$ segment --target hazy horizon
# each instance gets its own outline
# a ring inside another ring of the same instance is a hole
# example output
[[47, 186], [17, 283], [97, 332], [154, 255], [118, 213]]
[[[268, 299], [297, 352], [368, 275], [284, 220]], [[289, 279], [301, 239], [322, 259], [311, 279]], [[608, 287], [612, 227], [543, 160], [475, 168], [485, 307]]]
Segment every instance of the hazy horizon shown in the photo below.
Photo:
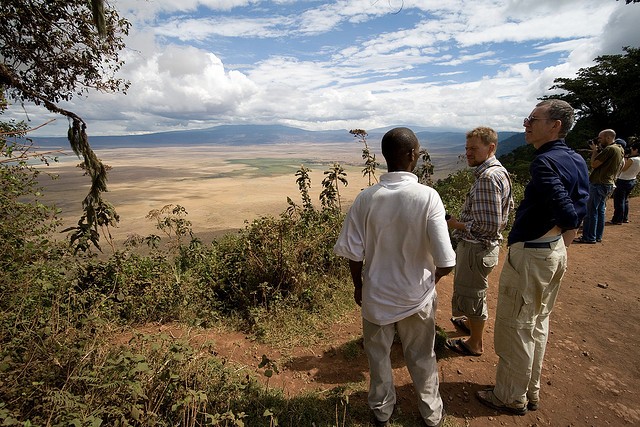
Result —
[[[160, 234], [151, 221], [145, 218], [149, 211], [171, 204], [184, 206], [196, 234], [213, 235], [230, 230], [243, 228], [246, 220], [250, 222], [262, 216], [277, 216], [286, 210], [288, 196], [297, 204], [302, 204], [295, 176], [301, 161], [306, 161], [305, 166], [312, 170], [310, 194], [315, 206], [320, 207], [319, 197], [324, 172], [334, 162], [339, 162], [347, 172], [348, 187], [339, 187], [343, 209], [348, 207], [361, 189], [367, 186], [367, 178], [362, 176], [363, 163], [360, 144], [300, 144], [294, 147], [289, 144], [242, 146], [208, 146], [149, 148], [114, 148], [94, 151], [104, 164], [112, 168], [108, 174], [108, 191], [103, 197], [114, 205], [121, 218], [118, 228], [111, 230], [114, 239], [120, 243], [133, 233], [141, 235]], [[72, 153], [63, 161], [41, 169], [60, 176], [56, 180], [40, 179], [45, 188], [43, 202], [56, 204], [62, 211], [60, 217], [64, 219], [63, 227], [75, 226], [82, 213], [81, 203], [89, 189], [90, 181], [76, 165], [81, 162]], [[443, 156], [436, 154], [431, 156], [435, 167], [434, 179], [445, 178], [451, 171], [467, 166], [458, 162], [457, 156]], [[380, 153], [375, 156], [381, 164], [377, 170], [376, 177], [387, 171]]]

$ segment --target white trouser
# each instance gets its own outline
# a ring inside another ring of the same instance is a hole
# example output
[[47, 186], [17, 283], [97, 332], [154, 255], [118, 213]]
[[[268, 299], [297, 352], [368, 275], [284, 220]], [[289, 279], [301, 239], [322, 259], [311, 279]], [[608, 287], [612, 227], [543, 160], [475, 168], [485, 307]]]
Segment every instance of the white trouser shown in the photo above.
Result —
[[436, 358], [434, 349], [435, 333], [435, 312], [437, 304], [437, 298], [434, 291], [434, 298], [424, 309], [413, 315], [392, 324], [382, 326], [371, 323], [363, 319], [363, 325], [364, 347], [369, 361], [370, 383], [368, 398], [369, 406], [378, 420], [385, 421], [391, 417], [396, 401], [396, 396], [391, 366], [390, 353], [396, 329], [402, 343], [405, 361], [416, 391], [420, 399], [419, 408], [421, 414], [427, 425], [437, 425], [443, 415], [443, 406], [439, 391], [439, 383]]

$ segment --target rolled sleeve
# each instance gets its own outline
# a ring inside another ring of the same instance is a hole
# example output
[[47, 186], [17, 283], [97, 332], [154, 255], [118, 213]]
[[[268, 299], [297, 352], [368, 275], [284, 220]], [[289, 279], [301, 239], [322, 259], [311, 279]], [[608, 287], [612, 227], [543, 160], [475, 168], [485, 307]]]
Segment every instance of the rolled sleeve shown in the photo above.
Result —
[[445, 219], [445, 211], [441, 200], [438, 206], [430, 217], [427, 223], [427, 234], [431, 243], [431, 252], [435, 266], [442, 268], [451, 267], [455, 266], [456, 260], [455, 252], [452, 247], [449, 233], [447, 223]]
[[335, 254], [357, 262], [364, 261], [365, 255], [365, 251], [364, 234], [362, 228], [355, 219], [357, 217], [355, 205], [353, 205], [349, 211], [342, 226], [341, 232], [333, 248]]

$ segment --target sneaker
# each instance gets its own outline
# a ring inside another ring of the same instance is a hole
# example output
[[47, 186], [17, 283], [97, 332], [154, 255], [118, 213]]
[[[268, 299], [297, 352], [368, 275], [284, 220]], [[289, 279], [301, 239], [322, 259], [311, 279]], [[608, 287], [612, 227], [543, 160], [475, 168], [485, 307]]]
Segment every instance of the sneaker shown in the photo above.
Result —
[[529, 400], [527, 404], [527, 409], [530, 411], [536, 411], [538, 408], [539, 401], [537, 401]]
[[482, 390], [476, 392], [476, 396], [481, 403], [496, 410], [512, 414], [519, 415], [525, 415], [527, 411], [527, 406], [522, 402], [517, 401], [512, 403], [506, 404], [503, 403], [495, 396], [493, 387], [488, 389]]

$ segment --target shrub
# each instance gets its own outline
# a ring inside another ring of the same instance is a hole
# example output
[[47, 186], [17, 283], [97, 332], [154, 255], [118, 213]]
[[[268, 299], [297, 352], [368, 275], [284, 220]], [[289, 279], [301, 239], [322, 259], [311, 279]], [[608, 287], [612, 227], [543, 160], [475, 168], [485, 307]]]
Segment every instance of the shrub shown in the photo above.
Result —
[[179, 318], [180, 296], [180, 284], [177, 280], [170, 263], [164, 255], [142, 256], [126, 252], [117, 252], [104, 262], [95, 260], [78, 264], [74, 291], [74, 308], [86, 312], [93, 312], [105, 319], [123, 324], [150, 322], [166, 322]]
[[344, 267], [343, 261], [333, 254], [332, 248], [340, 229], [343, 216], [334, 210], [318, 211], [306, 211], [299, 217], [284, 215], [279, 218], [265, 217], [254, 220], [236, 235], [213, 242], [208, 261], [202, 264], [197, 276], [214, 289], [215, 299], [221, 302], [221, 309], [227, 313], [236, 312], [249, 321], [254, 308], [269, 310], [285, 301], [297, 304], [308, 310], [313, 310], [316, 303], [311, 290], [318, 286], [318, 282], [323, 276], [341, 274], [340, 266]]
[[[463, 206], [465, 198], [474, 182], [475, 179], [473, 169], [466, 168], [449, 175], [448, 177], [437, 181], [434, 187], [440, 195], [447, 211], [458, 218]], [[511, 174], [512, 194], [514, 202], [514, 209], [510, 210], [508, 226], [503, 232], [504, 235], [508, 234], [515, 217], [515, 212], [524, 195], [524, 186], [515, 174]]]

